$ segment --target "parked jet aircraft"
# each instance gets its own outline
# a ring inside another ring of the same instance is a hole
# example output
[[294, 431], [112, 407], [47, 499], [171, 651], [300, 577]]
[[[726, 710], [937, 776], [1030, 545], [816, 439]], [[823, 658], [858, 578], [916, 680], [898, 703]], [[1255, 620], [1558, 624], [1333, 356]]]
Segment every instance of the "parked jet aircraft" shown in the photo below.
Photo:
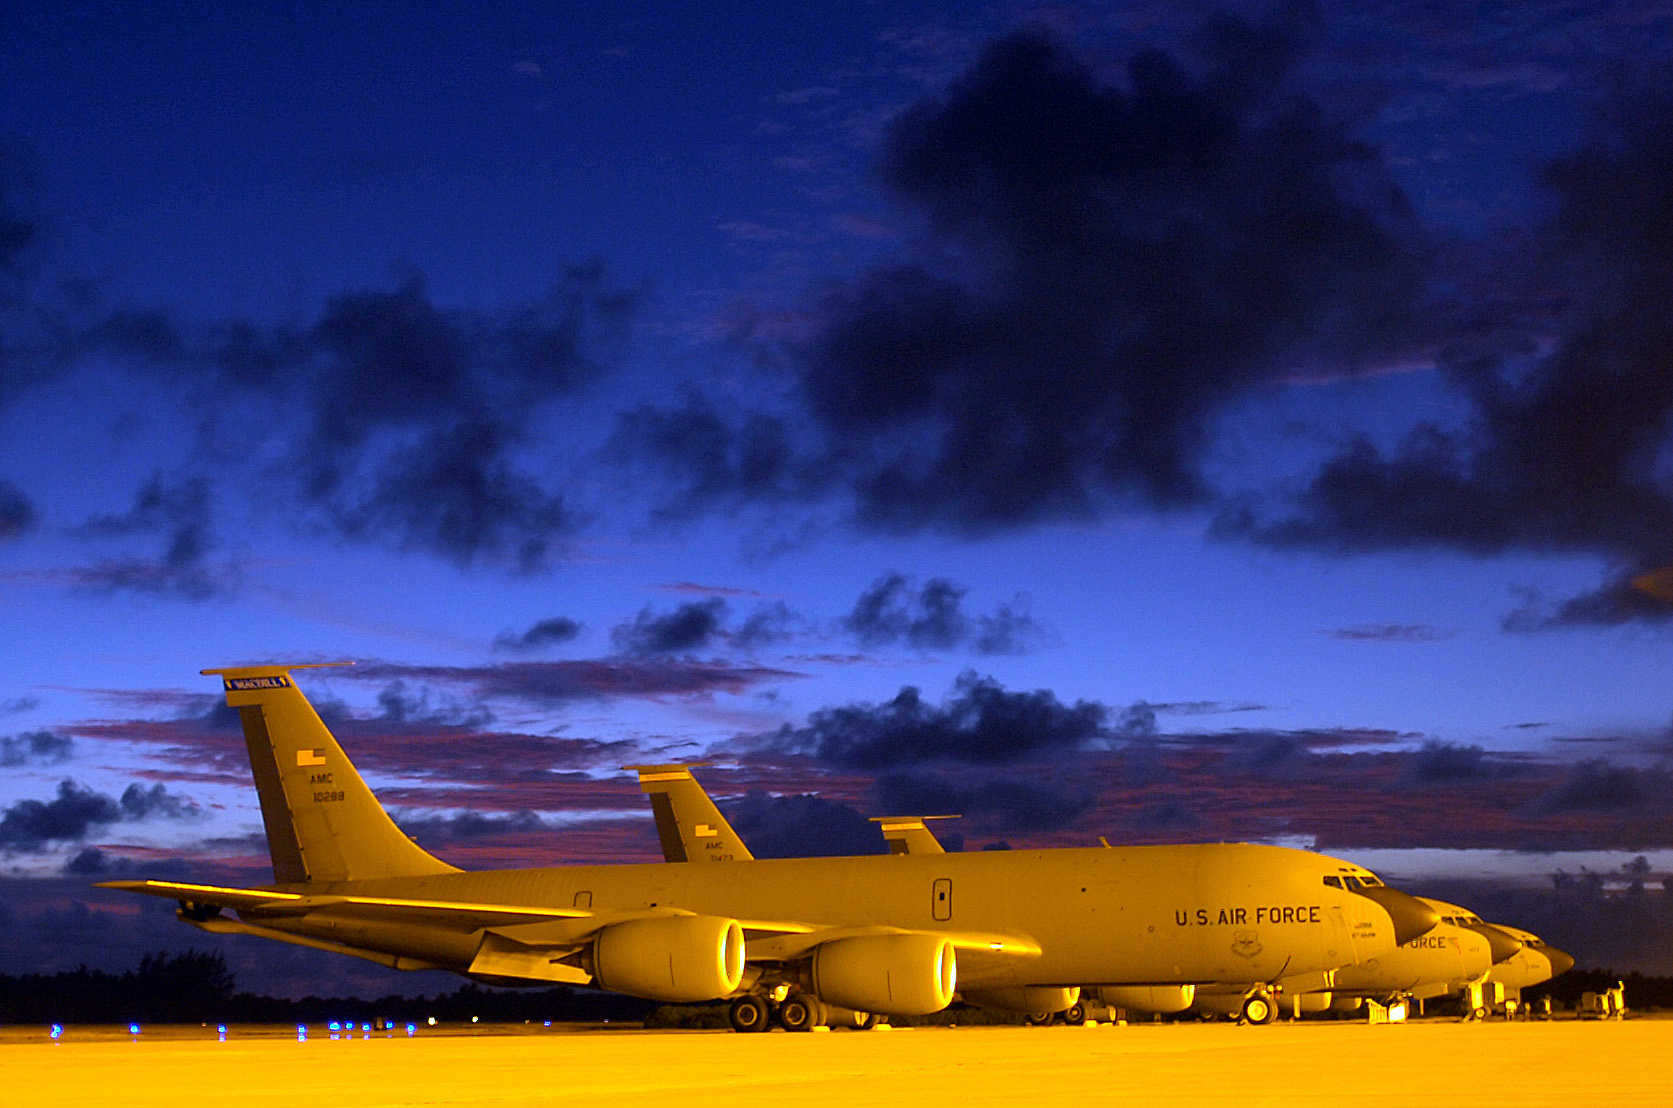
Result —
[[[1016, 998], [964, 991], [964, 1000], [985, 1006], [1023, 1010], [1045, 1023], [1054, 1012], [1070, 1023], [1083, 1023], [1093, 1005], [1149, 1013], [1177, 1013], [1193, 1008], [1203, 1013], [1241, 1017], [1255, 1023], [1269, 1023], [1283, 1004], [1294, 1014], [1325, 1011], [1336, 997], [1360, 998], [1427, 997], [1452, 992], [1485, 974], [1490, 964], [1489, 939], [1460, 925], [1443, 924], [1388, 953], [1326, 972], [1291, 975], [1273, 983], [1246, 979], [1178, 985], [1102, 986], [1051, 992], [1039, 990], [1026, 997], [1035, 1007], [1018, 1004]], [[727, 842], [726, 852], [749, 857], [746, 847], [686, 765], [637, 766], [641, 787], [651, 796], [667, 861], [701, 856], [709, 843]], [[924, 820], [954, 817], [875, 817], [893, 854], [938, 855], [946, 852]], [[1377, 880], [1364, 871], [1324, 878], [1352, 888]]]
[[1445, 924], [1456, 924], [1504, 937], [1496, 947], [1494, 963], [1484, 979], [1486, 983], [1503, 985], [1506, 1000], [1519, 1000], [1522, 989], [1544, 982], [1571, 969], [1576, 962], [1572, 956], [1546, 943], [1533, 933], [1509, 925], [1485, 923], [1480, 916], [1460, 906], [1431, 898], [1419, 898], [1439, 912]]
[[[1427, 999], [1455, 993], [1486, 975], [1491, 965], [1491, 950], [1487, 938], [1471, 929], [1442, 921], [1429, 932], [1385, 954], [1334, 970], [1312, 989], [1303, 988], [1301, 982], [1291, 982], [1281, 998], [1281, 1006], [1292, 1015], [1358, 1008], [1361, 1000], [1370, 999], [1385, 1003], [1410, 999]], [[1229, 1016], [1241, 1015], [1242, 994], [1234, 987], [1230, 990], [1199, 987], [1193, 1006], [1199, 1012]]]
[[299, 666], [267, 665], [203, 671], [222, 677], [228, 704], [239, 711], [274, 866], [273, 886], [236, 888], [157, 880], [107, 882], [104, 886], [178, 900], [180, 918], [209, 932], [253, 935], [356, 956], [400, 969], [442, 968], [494, 983], [583, 984], [654, 1000], [685, 1003], [733, 996], [733, 1026], [762, 1030], [771, 1015], [764, 992], [785, 986], [808, 998], [810, 1015], [823, 1004], [887, 1015], [925, 1014], [946, 1007], [959, 987], [994, 992], [1073, 988], [1081, 984], [1174, 985], [1242, 977], [1263, 982], [1378, 956], [1432, 929], [1438, 916], [1415, 898], [1378, 886], [1347, 887], [1340, 878], [1365, 871], [1334, 858], [1278, 847], [1226, 844], [769, 860], [744, 863], [617, 865], [464, 872], [423, 851], [393, 823], [290, 676]]

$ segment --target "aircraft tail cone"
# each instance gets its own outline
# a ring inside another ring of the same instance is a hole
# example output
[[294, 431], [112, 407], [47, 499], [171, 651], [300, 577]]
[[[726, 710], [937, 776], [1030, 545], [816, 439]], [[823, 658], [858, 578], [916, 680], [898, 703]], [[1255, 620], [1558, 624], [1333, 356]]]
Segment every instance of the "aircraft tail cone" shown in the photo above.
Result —
[[1389, 915], [1393, 923], [1397, 945], [1403, 945], [1427, 933], [1440, 922], [1441, 916], [1436, 910], [1417, 898], [1386, 886], [1368, 886], [1355, 891], [1377, 902]]

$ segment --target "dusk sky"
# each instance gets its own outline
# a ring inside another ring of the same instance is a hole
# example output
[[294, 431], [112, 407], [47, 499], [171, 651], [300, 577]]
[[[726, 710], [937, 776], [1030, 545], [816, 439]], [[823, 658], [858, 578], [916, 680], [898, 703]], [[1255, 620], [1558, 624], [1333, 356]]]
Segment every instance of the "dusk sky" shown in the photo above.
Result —
[[945, 832], [964, 847], [1247, 840], [1313, 847], [1369, 864], [1406, 889], [1494, 897], [1587, 964], [1673, 973], [1673, 574], [1673, 396], [1673, 0], [1247, 3], [561, 4], [13, 4], [0, 63], [0, 973], [131, 963], [166, 944], [225, 950], [246, 985], [434, 989], [349, 960], [197, 934], [156, 905], [88, 888], [114, 876], [270, 881], [241, 734], [206, 666], [346, 660], [297, 678], [401, 824], [463, 867], [657, 859], [649, 809], [624, 764], [692, 760], [758, 855], [882, 849], [869, 814], [962, 812]]

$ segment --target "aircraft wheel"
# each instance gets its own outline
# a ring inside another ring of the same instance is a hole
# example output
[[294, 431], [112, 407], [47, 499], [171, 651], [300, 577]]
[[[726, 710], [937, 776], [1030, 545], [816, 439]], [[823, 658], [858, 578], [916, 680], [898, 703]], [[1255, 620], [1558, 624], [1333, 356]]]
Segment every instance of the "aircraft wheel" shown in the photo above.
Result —
[[760, 1032], [768, 1030], [771, 1021], [772, 1009], [766, 998], [755, 994], [745, 994], [734, 999], [729, 1006], [728, 1013], [729, 1021], [736, 1032]]
[[1245, 1022], [1255, 1025], [1263, 1025], [1270, 1024], [1276, 1016], [1276, 1006], [1265, 993], [1255, 993], [1245, 999], [1241, 1009], [1241, 1017]]
[[859, 1018], [855, 1025], [854, 1029], [862, 1031], [870, 1031], [879, 1025], [882, 1021], [878, 1014], [874, 1013], [858, 1013]]
[[1033, 1013], [1025, 1016], [1025, 1023], [1029, 1026], [1041, 1027], [1050, 1025], [1055, 1020], [1055, 1013]]
[[1488, 1017], [1488, 1009], [1484, 1006], [1476, 1006], [1470, 1013], [1469, 1018], [1473, 1021], [1485, 1021]]
[[796, 1032], [807, 1032], [825, 1022], [823, 1006], [817, 998], [804, 993], [793, 993], [779, 1005], [779, 1020], [787, 1031]]
[[1065, 1023], [1071, 1026], [1079, 1026], [1084, 1025], [1087, 1019], [1087, 1010], [1083, 1004], [1077, 1003], [1065, 1010], [1062, 1014]]

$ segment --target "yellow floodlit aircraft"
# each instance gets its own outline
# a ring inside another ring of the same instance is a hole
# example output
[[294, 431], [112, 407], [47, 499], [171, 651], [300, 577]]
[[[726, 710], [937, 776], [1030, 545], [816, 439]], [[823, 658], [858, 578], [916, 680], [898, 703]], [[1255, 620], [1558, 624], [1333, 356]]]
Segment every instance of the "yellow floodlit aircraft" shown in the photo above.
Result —
[[[1420, 899], [1441, 914], [1443, 922], [1440, 926], [1455, 925], [1466, 927], [1491, 935], [1502, 936], [1494, 947], [1494, 963], [1481, 982], [1485, 984], [1497, 984], [1503, 987], [1505, 1000], [1519, 1001], [1522, 989], [1544, 982], [1571, 969], [1576, 960], [1565, 952], [1547, 943], [1531, 932], [1505, 924], [1484, 922], [1480, 916], [1455, 904], [1425, 897]], [[1476, 1018], [1485, 1017], [1486, 1009], [1477, 999], [1466, 1002], [1466, 1014]]]
[[1364, 871], [1332, 858], [1279, 847], [1227, 844], [762, 860], [745, 863], [604, 865], [464, 872], [421, 850], [391, 820], [290, 676], [300, 666], [267, 665], [212, 670], [241, 719], [276, 876], [270, 887], [237, 888], [169, 881], [117, 881], [105, 886], [177, 900], [180, 918], [207, 931], [253, 935], [361, 957], [398, 969], [441, 968], [500, 984], [581, 984], [668, 1003], [733, 998], [733, 1026], [759, 1031], [770, 1021], [767, 993], [783, 986], [819, 1004], [884, 1015], [926, 1014], [946, 1007], [957, 990], [1070, 989], [1083, 984], [1175, 986], [1204, 981], [1268, 981], [1379, 956], [1433, 928], [1438, 915], [1414, 898], [1382, 887], [1346, 888], [1339, 875]]
[[[1485, 974], [1491, 962], [1488, 939], [1460, 926], [1437, 925], [1435, 929], [1379, 956], [1342, 968], [1288, 975], [1275, 982], [1236, 980], [1160, 985], [1110, 985], [1069, 988], [986, 991], [965, 989], [960, 994], [969, 1003], [1023, 1012], [1044, 1024], [1057, 1012], [1069, 1023], [1082, 1024], [1093, 1005], [1151, 1013], [1175, 1013], [1191, 1009], [1266, 1024], [1284, 1004], [1294, 1013], [1323, 1011], [1332, 1003], [1331, 987], [1351, 999], [1441, 995]], [[636, 766], [642, 789], [651, 797], [666, 860], [752, 857], [691, 771], [691, 764]], [[892, 855], [942, 855], [946, 852], [925, 821], [953, 816], [874, 816]], [[1381, 883], [1372, 874], [1356, 868], [1323, 878], [1327, 885], [1352, 889], [1377, 888]], [[798, 1027], [803, 1013], [793, 1005], [789, 1010], [789, 1025]]]

